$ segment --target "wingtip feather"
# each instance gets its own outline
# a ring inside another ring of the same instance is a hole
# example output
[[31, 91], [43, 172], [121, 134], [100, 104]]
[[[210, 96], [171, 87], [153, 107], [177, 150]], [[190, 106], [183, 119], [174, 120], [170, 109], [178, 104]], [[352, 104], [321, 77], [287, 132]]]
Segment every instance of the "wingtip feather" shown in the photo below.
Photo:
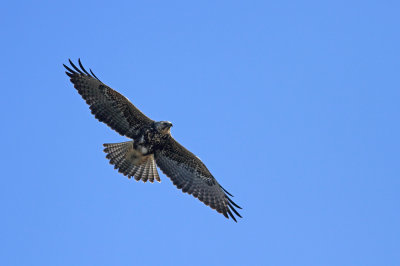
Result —
[[238, 206], [235, 202], [228, 197], [226, 197], [230, 203], [231, 203], [236, 207], [240, 209], [242, 209], [242, 207]]
[[237, 223], [237, 220], [236, 219], [230, 210], [227, 208], [227, 211], [230, 217]]
[[84, 75], [84, 74], [70, 59], [69, 61], [70, 63], [73, 68], [82, 75]]
[[219, 185], [223, 191], [229, 195], [229, 196], [234, 197], [231, 193], [228, 192], [225, 188], [220, 185]]
[[231, 210], [239, 217], [242, 218], [242, 217], [230, 203], [228, 201], [228, 205]]
[[83, 66], [83, 64], [81, 62], [80, 57], [78, 60], [78, 63], [80, 67], [85, 73], [87, 75], [91, 77], [91, 76], [86, 70]]
[[94, 76], [92, 77], [94, 77], [101, 82], [99, 78], [95, 75], [91, 69], [89, 69], [91, 74]]

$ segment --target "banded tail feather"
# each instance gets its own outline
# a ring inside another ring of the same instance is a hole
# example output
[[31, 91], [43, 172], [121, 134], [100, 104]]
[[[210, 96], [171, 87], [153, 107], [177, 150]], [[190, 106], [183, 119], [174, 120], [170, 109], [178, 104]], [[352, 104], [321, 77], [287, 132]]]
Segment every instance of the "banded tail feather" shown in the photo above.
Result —
[[153, 154], [143, 156], [141, 152], [134, 149], [132, 140], [127, 142], [118, 143], [110, 144], [103, 144], [104, 148], [105, 146], [104, 152], [107, 153], [106, 158], [110, 160], [110, 164], [114, 165], [114, 168], [129, 178], [134, 177], [137, 181], [141, 180], [144, 182], [150, 181], [152, 184], [155, 180], [161, 182], [160, 178], [158, 174], [156, 165]]

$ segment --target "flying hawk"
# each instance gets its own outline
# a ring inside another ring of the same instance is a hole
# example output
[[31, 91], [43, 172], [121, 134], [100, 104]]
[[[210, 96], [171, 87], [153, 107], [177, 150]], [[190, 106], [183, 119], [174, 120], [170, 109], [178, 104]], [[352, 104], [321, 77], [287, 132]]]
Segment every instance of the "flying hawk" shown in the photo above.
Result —
[[86, 71], [79, 59], [79, 68], [69, 61], [73, 69], [65, 65], [66, 72], [75, 88], [90, 107], [92, 114], [100, 121], [106, 124], [121, 135], [133, 139], [126, 142], [111, 144], [103, 144], [106, 157], [115, 168], [129, 178], [133, 177], [138, 181], [149, 182], [161, 181], [157, 171], [157, 165], [164, 174], [170, 178], [175, 186], [184, 192], [192, 195], [229, 219], [229, 215], [236, 223], [236, 219], [232, 212], [241, 218], [235, 207], [242, 209], [230, 199], [231, 194], [220, 185], [200, 159], [176, 141], [170, 134], [171, 122], [165, 121], [156, 122], [150, 119], [139, 110], [126, 98], [100, 81], [92, 71]]

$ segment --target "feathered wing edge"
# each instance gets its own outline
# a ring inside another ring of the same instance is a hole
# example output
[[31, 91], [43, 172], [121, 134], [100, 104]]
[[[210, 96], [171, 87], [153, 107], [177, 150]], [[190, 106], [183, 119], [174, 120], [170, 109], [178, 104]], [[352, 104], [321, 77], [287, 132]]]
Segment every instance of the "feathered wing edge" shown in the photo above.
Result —
[[71, 77], [75, 74], [85, 75], [91, 77], [95, 78], [96, 79], [101, 82], [101, 80], [95, 75], [91, 69], [89, 69], [89, 70], [91, 74], [89, 74], [83, 66], [79, 57], [78, 61], [79, 65], [81, 69], [80, 69], [69, 59], [68, 58], [69, 62], [74, 69], [75, 70], [73, 70], [64, 64], [63, 65], [68, 71], [64, 72], [70, 77]]
[[[187, 187], [186, 184], [180, 184], [175, 180], [172, 178], [170, 178], [175, 186], [179, 189], [181, 189], [183, 193], [186, 193], [198, 199], [204, 204], [215, 210], [219, 213], [223, 214], [228, 220], [230, 216], [236, 223], [238, 221], [237, 220], [234, 215], [234, 214], [239, 217], [242, 218], [242, 217], [239, 213], [235, 208], [242, 209], [242, 207], [241, 207], [234, 202], [230, 197], [235, 197], [230, 193], [218, 183], [216, 184], [222, 190], [224, 194], [225, 204], [223, 208], [219, 208], [218, 206], [214, 206], [210, 203], [209, 202], [205, 202], [201, 196], [195, 193], [190, 192]], [[168, 176], [162, 168], [160, 168], [163, 172], [165, 174]]]
[[232, 218], [236, 223], [237, 221], [235, 215], [241, 218], [242, 217], [235, 208], [242, 209], [230, 197], [234, 196], [220, 185], [204, 166], [203, 172], [198, 172], [199, 169], [194, 165], [194, 168], [184, 164], [180, 159], [190, 157], [191, 159], [196, 160], [197, 166], [204, 164], [195, 156], [174, 140], [172, 140], [173, 148], [167, 145], [166, 150], [160, 151], [155, 153], [156, 163], [165, 175], [169, 177], [175, 186], [183, 192], [193, 196], [211, 208], [222, 214], [227, 218]]
[[[242, 218], [242, 217], [234, 207], [235, 207], [239, 209], [243, 209], [235, 203], [229, 196], [233, 197], [235, 197], [231, 194], [225, 189], [220, 185], [219, 185], [222, 190], [226, 193], [225, 197], [228, 201], [227, 203], [229, 207], [230, 208], [226, 208], [227, 212], [234, 221], [237, 222], [237, 221], [230, 210], [231, 209], [238, 217]], [[227, 213], [223, 213], [226, 218], [228, 218], [226, 214]]]
[[[218, 186], [226, 193], [225, 196], [226, 200], [227, 198], [227, 202], [226, 202], [228, 207], [224, 208], [226, 212], [221, 212], [225, 217], [229, 219], [228, 214], [236, 223], [237, 221], [235, 217], [232, 213], [231, 211], [233, 211], [238, 217], [242, 218], [242, 217], [235, 208], [242, 209], [242, 208], [235, 203], [229, 196], [233, 197], [233, 195], [231, 194], [220, 185]], [[211, 205], [210, 207], [212, 208]], [[217, 211], [219, 212], [218, 209]]]
[[80, 59], [78, 60], [80, 69], [69, 59], [70, 66], [63, 65], [67, 71], [66, 73], [70, 78], [70, 80], [74, 87], [89, 106], [91, 112], [97, 120], [104, 123], [121, 135], [134, 139], [140, 130], [141, 127], [151, 125], [154, 121], [147, 117], [124, 96], [100, 81], [90, 68], [90, 74], [83, 66]]

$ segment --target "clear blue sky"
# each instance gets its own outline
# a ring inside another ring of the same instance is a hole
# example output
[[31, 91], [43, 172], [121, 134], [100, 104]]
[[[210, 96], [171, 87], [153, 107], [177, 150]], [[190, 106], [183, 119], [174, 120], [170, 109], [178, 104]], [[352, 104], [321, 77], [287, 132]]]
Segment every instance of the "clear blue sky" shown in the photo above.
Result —
[[[400, 26], [399, 1], [107, 1], [9, 1], [3, 4], [0, 18], [1, 84], [0, 110], [2, 114], [0, 200], [0, 265], [367, 265], [400, 265], [400, 81]], [[104, 82], [128, 97], [133, 103], [152, 119], [173, 121], [173, 137], [202, 159], [220, 183], [235, 196], [234, 200], [243, 207], [242, 218], [236, 224], [174, 187], [169, 179], [162, 174], [162, 184], [138, 183], [119, 174], [105, 159], [102, 144], [127, 140], [93, 118], [87, 106], [70, 84], [62, 66], [68, 59], [81, 60]]]

